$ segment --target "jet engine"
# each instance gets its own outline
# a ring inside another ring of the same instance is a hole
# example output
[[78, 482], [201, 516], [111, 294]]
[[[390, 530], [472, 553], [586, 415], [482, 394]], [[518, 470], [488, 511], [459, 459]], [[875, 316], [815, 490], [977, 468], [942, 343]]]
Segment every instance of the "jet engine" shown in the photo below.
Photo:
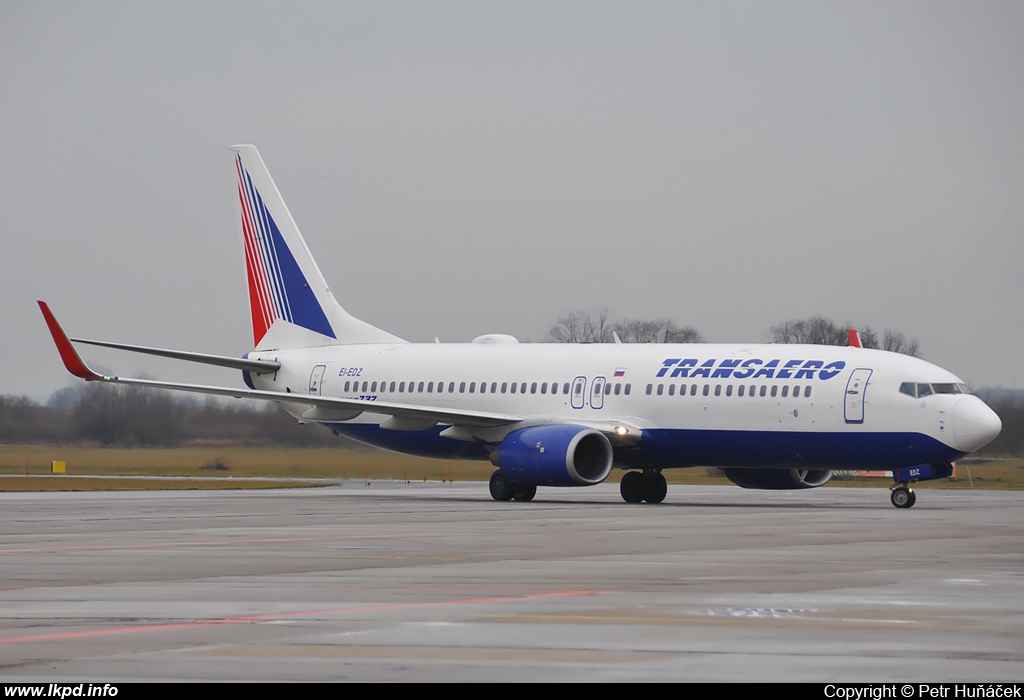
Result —
[[612, 469], [613, 453], [609, 440], [600, 431], [577, 425], [554, 424], [524, 428], [510, 432], [491, 453], [491, 460], [511, 482], [522, 485], [571, 486], [588, 486], [600, 483], [608, 477]]
[[832, 470], [816, 469], [763, 469], [741, 468], [724, 468], [723, 471], [729, 480], [741, 487], [751, 489], [774, 490], [790, 490], [814, 488], [822, 486], [832, 478]]

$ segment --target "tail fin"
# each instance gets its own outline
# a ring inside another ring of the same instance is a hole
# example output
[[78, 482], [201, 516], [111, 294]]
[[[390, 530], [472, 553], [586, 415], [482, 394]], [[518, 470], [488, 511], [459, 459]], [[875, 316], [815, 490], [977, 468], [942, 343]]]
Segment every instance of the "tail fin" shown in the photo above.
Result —
[[258, 348], [404, 342], [399, 338], [349, 315], [337, 302], [326, 283], [256, 148], [250, 144], [229, 147], [235, 154], [254, 344]]

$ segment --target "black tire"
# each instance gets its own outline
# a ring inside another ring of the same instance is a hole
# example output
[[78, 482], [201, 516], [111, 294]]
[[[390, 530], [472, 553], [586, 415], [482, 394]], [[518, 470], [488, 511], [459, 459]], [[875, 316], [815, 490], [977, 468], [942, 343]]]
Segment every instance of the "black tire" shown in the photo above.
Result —
[[509, 501], [515, 496], [515, 487], [500, 470], [496, 470], [490, 478], [489, 485], [490, 494], [495, 501]]
[[645, 486], [642, 472], [630, 471], [622, 476], [620, 483], [620, 494], [623, 500], [628, 503], [641, 503], [644, 499]]
[[527, 502], [532, 501], [536, 494], [537, 490], [537, 485], [517, 485], [513, 499], [519, 502]]
[[898, 508], [904, 509], [912, 507], [917, 498], [909, 488], [900, 486], [892, 490], [891, 495], [891, 499], [892, 505]]
[[657, 504], [663, 502], [667, 494], [667, 482], [662, 473], [656, 473], [649, 476], [646, 480], [643, 499], [648, 503], [653, 504]]
[[916, 502], [917, 498], [916, 493], [915, 491], [911, 490], [910, 495], [910, 501], [907, 507], [909, 508], [914, 506]]

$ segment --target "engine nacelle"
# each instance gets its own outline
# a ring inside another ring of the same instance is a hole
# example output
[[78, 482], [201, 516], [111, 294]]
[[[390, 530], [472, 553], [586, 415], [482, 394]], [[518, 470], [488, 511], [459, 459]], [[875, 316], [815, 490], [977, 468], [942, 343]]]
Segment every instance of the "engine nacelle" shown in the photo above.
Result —
[[738, 468], [724, 468], [723, 471], [729, 480], [741, 487], [750, 489], [773, 490], [790, 490], [814, 488], [822, 486], [832, 478], [832, 470], [816, 469], [760, 469]]
[[589, 486], [603, 482], [611, 472], [613, 457], [612, 448], [607, 438], [599, 431], [581, 426], [556, 424], [530, 427], [510, 432], [491, 454], [491, 461], [514, 483], [526, 485], [567, 486]]

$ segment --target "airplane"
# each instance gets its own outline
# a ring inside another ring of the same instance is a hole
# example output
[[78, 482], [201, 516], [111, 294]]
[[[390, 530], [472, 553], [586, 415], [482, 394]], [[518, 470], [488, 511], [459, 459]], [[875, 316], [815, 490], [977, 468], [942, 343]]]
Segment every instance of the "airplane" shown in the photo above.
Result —
[[[954, 374], [918, 358], [859, 347], [859, 337], [850, 332], [851, 347], [767, 344], [525, 344], [506, 334], [484, 334], [467, 343], [411, 343], [348, 314], [335, 299], [255, 146], [232, 146], [237, 177], [254, 349], [239, 358], [84, 339], [69, 339], [45, 302], [38, 303], [67, 371], [85, 380], [280, 402], [297, 419], [372, 446], [421, 457], [489, 460], [496, 468], [488, 483], [494, 501], [532, 501], [539, 486], [580, 487], [602, 483], [614, 469], [624, 470], [619, 494], [626, 503], [661, 503], [668, 492], [663, 470], [699, 466], [720, 468], [732, 482], [747, 489], [803, 489], [823, 486], [836, 470], [883, 470], [892, 472], [891, 504], [908, 509], [917, 502], [912, 483], [951, 476], [953, 462], [987, 445], [1001, 430], [1000, 418]], [[73, 343], [106, 347], [240, 370], [245, 389], [101, 375], [84, 364]]]

